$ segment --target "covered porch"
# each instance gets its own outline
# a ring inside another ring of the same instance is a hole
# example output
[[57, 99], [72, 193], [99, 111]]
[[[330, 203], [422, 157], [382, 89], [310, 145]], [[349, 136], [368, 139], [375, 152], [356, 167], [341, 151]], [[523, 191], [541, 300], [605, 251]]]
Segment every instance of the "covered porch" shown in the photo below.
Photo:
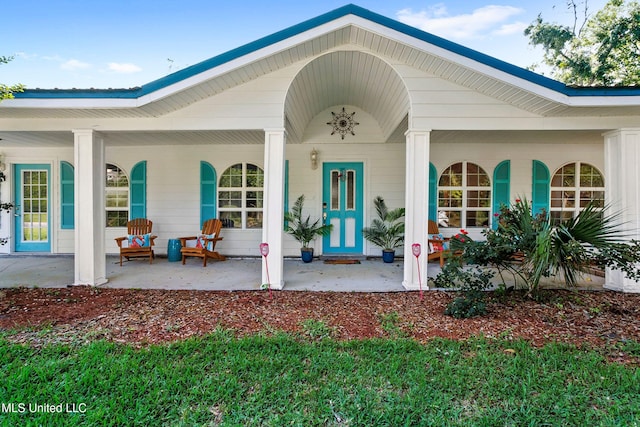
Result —
[[[125, 261], [122, 268], [116, 255], [106, 255], [107, 282], [98, 287], [103, 288], [228, 291], [261, 290], [261, 259], [255, 257], [231, 258], [223, 262], [212, 261], [205, 269], [198, 260], [190, 259], [184, 267], [180, 262], [169, 262], [165, 256], [157, 256], [151, 266], [143, 259]], [[387, 264], [377, 257], [363, 257], [357, 265], [326, 264], [320, 259], [308, 264], [292, 258], [284, 258], [284, 273], [286, 277], [285, 291], [356, 292], [404, 292], [409, 290], [402, 286], [403, 270], [403, 259], [397, 259], [393, 264]], [[0, 255], [0, 288], [24, 287], [59, 288], [70, 286], [74, 283], [74, 257], [70, 255]], [[578, 289], [603, 290], [604, 278], [587, 274], [579, 284]], [[427, 272], [421, 275], [425, 291], [429, 285], [428, 281], [440, 272], [438, 262], [430, 263]], [[563, 288], [560, 280], [547, 280], [542, 286], [548, 288]]]
[[[261, 290], [261, 259], [254, 257], [228, 259], [223, 262], [212, 261], [205, 269], [197, 259], [189, 259], [184, 267], [180, 262], [169, 262], [167, 257], [157, 256], [151, 265], [143, 259], [130, 259], [120, 267], [118, 257], [114, 255], [106, 255], [107, 282], [98, 287], [112, 288], [234, 291]], [[292, 291], [371, 292], [398, 292], [405, 291], [401, 284], [403, 272], [402, 259], [392, 264], [385, 264], [379, 259], [362, 259], [358, 265], [325, 264], [320, 259], [306, 265], [298, 259], [286, 258], [284, 262], [284, 270], [287, 280], [285, 289]], [[0, 255], [0, 288], [23, 286], [27, 287], [58, 288], [74, 284], [74, 257], [70, 255]]]

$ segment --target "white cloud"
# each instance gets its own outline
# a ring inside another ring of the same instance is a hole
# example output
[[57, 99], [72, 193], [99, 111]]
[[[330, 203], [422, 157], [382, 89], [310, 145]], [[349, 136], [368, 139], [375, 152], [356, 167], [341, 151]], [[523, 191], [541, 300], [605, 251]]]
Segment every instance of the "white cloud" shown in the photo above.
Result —
[[38, 56], [39, 55], [20, 51], [22, 52], [16, 52], [14, 56], [17, 58], [23, 59], [26, 60], [34, 60], [38, 58]]
[[515, 34], [522, 35], [529, 24], [522, 22], [516, 22], [509, 24], [505, 24], [501, 26], [497, 29], [491, 32], [493, 35], [504, 36]]
[[91, 67], [91, 65], [75, 59], [71, 59], [61, 64], [60, 67], [61, 69], [68, 70], [72, 71], [82, 69], [86, 69]]
[[489, 5], [478, 8], [470, 13], [450, 16], [445, 5], [440, 3], [432, 6], [425, 10], [415, 12], [411, 9], [403, 9], [397, 12], [396, 17], [402, 22], [445, 38], [460, 39], [467, 39], [483, 37], [487, 35], [502, 35], [511, 34], [518, 31], [524, 24], [508, 22], [509, 18], [524, 13], [523, 9], [511, 6]]
[[113, 62], [108, 64], [108, 69], [113, 72], [123, 74], [129, 74], [136, 73], [142, 71], [142, 68], [134, 64], [128, 63], [117, 63]]

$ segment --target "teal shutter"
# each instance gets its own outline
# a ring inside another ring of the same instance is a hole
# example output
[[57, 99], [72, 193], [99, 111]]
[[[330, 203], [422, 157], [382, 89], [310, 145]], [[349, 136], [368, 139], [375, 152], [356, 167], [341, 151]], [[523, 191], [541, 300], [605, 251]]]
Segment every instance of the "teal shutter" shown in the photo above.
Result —
[[217, 206], [217, 177], [216, 172], [212, 165], [204, 161], [200, 161], [200, 210], [201, 228], [205, 220], [216, 218]]
[[133, 166], [131, 171], [130, 182], [130, 219], [141, 218], [146, 218], [146, 177], [147, 161], [142, 161]]
[[65, 161], [60, 161], [60, 182], [61, 204], [60, 202], [61, 210], [61, 229], [74, 229], [74, 167], [69, 163]]
[[431, 162], [429, 165], [429, 190], [428, 213], [428, 218], [436, 222], [438, 221], [437, 204], [438, 197], [437, 190], [437, 181], [438, 183], [437, 175], [437, 171], [434, 165]]
[[[494, 170], [493, 183], [493, 199], [492, 210], [494, 214], [499, 212], [502, 205], [510, 206], [510, 160], [505, 160], [497, 165]], [[499, 221], [492, 221], [493, 223], [492, 227], [496, 229]]]
[[532, 171], [533, 174], [532, 179], [532, 210], [534, 215], [543, 211], [547, 212], [549, 211], [550, 195], [550, 174], [546, 165], [542, 162], [537, 160], [533, 160]]

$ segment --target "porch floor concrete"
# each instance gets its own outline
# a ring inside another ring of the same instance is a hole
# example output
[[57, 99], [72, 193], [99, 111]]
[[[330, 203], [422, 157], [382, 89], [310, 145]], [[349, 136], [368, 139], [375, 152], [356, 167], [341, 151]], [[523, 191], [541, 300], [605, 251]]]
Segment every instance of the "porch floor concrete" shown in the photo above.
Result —
[[[203, 290], [259, 290], [261, 282], [261, 258], [230, 258], [225, 261], [208, 261], [207, 267], [202, 267], [202, 261], [195, 258], [188, 258], [185, 266], [178, 262], [169, 262], [166, 257], [156, 257], [151, 265], [143, 259], [125, 260], [120, 268], [118, 256], [108, 255], [106, 259], [106, 274], [109, 281], [100, 287], [117, 288]], [[336, 265], [326, 264], [317, 259], [308, 264], [292, 259], [284, 259], [284, 290], [304, 291], [385, 292], [406, 291], [402, 285], [403, 275], [403, 264], [402, 260], [386, 265], [380, 259], [360, 260], [361, 264], [347, 265]], [[74, 283], [74, 257], [70, 255], [12, 255], [0, 256], [0, 288], [24, 286], [29, 287], [65, 287]], [[438, 264], [433, 264], [434, 268], [440, 270]]]
[[[117, 288], [191, 290], [259, 290], [261, 282], [261, 258], [230, 258], [225, 261], [209, 261], [207, 267], [203, 267], [200, 259], [188, 258], [185, 266], [178, 262], [169, 262], [166, 257], [157, 256], [151, 265], [143, 259], [125, 260], [120, 268], [118, 256], [108, 255], [106, 259], [106, 274], [109, 281], [100, 287]], [[315, 259], [312, 263], [305, 264], [298, 259], [284, 259], [284, 290], [293, 291], [374, 292], [396, 292], [407, 291], [402, 285], [403, 275], [403, 262], [401, 258], [390, 264], [383, 263], [381, 259], [360, 259], [361, 264], [345, 265], [324, 264], [322, 260]], [[74, 283], [74, 257], [70, 255], [34, 255], [13, 254], [0, 256], [0, 288], [6, 288], [23, 286], [48, 288], [65, 287]], [[603, 277], [587, 276], [578, 285], [578, 289], [603, 290]], [[438, 263], [429, 263], [427, 277], [423, 277], [423, 286], [427, 289], [428, 278], [436, 276], [440, 271]], [[545, 288], [563, 288], [563, 282], [557, 279], [548, 279], [540, 285]], [[512, 284], [509, 277], [505, 277], [507, 284]]]

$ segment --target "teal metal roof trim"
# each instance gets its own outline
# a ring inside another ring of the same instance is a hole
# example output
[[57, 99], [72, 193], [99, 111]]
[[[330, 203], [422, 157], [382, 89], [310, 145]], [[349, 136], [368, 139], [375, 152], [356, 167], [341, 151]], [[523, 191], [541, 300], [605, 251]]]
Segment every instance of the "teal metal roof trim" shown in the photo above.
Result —
[[263, 48], [350, 14], [357, 16], [452, 52], [532, 83], [568, 96], [640, 96], [640, 87], [573, 87], [466, 47], [418, 29], [352, 4], [342, 7], [226, 52], [136, 88], [124, 89], [28, 89], [21, 93], [14, 93], [16, 98], [39, 98], [46, 99], [82, 98], [135, 99], [152, 93]]

